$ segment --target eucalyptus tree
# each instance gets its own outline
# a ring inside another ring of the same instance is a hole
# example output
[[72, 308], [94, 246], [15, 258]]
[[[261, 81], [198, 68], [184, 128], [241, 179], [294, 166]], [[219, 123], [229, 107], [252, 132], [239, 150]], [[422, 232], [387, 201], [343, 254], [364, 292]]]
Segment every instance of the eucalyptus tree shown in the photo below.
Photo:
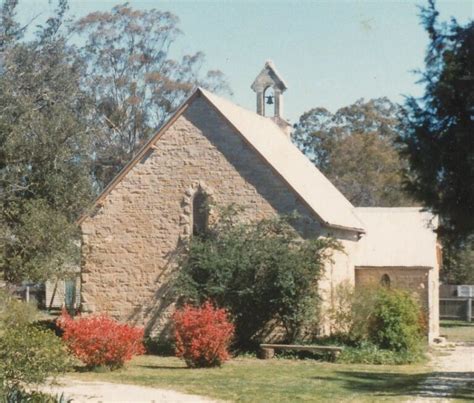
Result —
[[230, 91], [221, 72], [216, 70], [201, 73], [204, 57], [202, 52], [186, 55], [179, 59], [172, 58], [175, 42], [180, 34], [178, 17], [169, 12], [155, 10], [137, 10], [125, 4], [113, 7], [109, 12], [94, 12], [78, 20], [73, 26], [73, 32], [85, 42], [80, 52], [87, 64], [87, 73], [84, 78], [83, 83], [95, 101], [96, 118], [103, 128], [95, 144], [95, 177], [100, 187], [105, 186], [116, 173], [129, 161], [139, 148], [163, 123], [176, 109], [195, 86], [199, 85], [216, 92]]
[[352, 203], [357, 206], [397, 206], [410, 205], [414, 201], [402, 190], [402, 170], [404, 163], [398, 153], [396, 139], [401, 130], [399, 114], [400, 108], [385, 97], [366, 101], [361, 99], [349, 106], [341, 108], [334, 114], [321, 107], [312, 109], [301, 116], [293, 134], [293, 141]]

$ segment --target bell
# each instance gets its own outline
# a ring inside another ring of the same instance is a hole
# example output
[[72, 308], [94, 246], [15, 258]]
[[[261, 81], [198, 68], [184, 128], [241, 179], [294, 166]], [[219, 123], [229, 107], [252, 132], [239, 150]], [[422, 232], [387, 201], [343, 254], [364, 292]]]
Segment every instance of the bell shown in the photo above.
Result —
[[270, 95], [270, 96], [265, 97], [267, 98], [267, 102], [265, 102], [269, 105], [273, 105], [274, 101], [273, 103], [273, 96]]

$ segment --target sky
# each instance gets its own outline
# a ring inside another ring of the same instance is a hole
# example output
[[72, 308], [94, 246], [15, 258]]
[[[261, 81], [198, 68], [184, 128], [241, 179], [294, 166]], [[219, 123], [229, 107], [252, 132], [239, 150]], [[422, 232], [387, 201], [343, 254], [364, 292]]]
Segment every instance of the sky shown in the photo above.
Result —
[[[180, 18], [180, 28], [183, 32], [174, 45], [173, 53], [177, 56], [202, 50], [206, 56], [205, 69], [218, 69], [224, 72], [233, 91], [232, 101], [250, 110], [255, 110], [255, 95], [249, 87], [267, 60], [272, 60], [289, 87], [285, 95], [283, 116], [294, 124], [301, 114], [315, 107], [324, 107], [333, 112], [362, 98], [368, 99], [385, 96], [395, 102], [402, 102], [405, 95], [422, 95], [422, 87], [416, 84], [417, 77], [412, 71], [423, 68], [423, 60], [428, 38], [419, 21], [417, 4], [425, 4], [423, 0], [378, 1], [342, 0], [323, 1], [287, 0], [186, 0], [132, 0], [128, 2], [133, 8], [146, 9], [154, 8], [164, 11], [171, 11]], [[454, 17], [462, 24], [474, 18], [474, 0], [437, 0], [442, 20]], [[70, 14], [80, 17], [94, 11], [105, 11], [122, 2], [114, 0], [70, 0]], [[48, 0], [20, 0], [19, 18], [26, 20], [42, 12], [46, 14], [55, 6]]]

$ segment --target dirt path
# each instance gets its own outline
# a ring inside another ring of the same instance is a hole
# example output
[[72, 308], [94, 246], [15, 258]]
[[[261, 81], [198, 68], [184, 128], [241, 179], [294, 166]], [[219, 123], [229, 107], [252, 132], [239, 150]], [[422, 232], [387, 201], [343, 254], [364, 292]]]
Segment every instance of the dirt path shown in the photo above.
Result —
[[451, 398], [464, 399], [470, 401], [474, 401], [474, 344], [458, 344], [452, 347], [440, 349], [440, 353], [434, 360], [434, 372], [426, 379], [421, 384], [418, 391], [419, 397], [409, 402], [449, 402]]
[[68, 383], [64, 385], [44, 387], [42, 390], [53, 395], [59, 395], [63, 394], [67, 399], [71, 399], [75, 403], [97, 403], [122, 402], [145, 403], [208, 403], [217, 401], [200, 396], [186, 394], [169, 390], [132, 385], [119, 384], [102, 382], [87, 382], [64, 380]]

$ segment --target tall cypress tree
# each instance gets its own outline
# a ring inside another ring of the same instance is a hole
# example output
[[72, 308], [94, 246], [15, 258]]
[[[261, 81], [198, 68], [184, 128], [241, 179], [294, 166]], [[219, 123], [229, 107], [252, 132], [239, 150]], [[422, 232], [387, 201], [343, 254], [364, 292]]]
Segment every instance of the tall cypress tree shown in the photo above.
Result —
[[474, 22], [471, 21], [463, 26], [453, 19], [446, 23], [441, 22], [433, 0], [430, 0], [428, 7], [422, 9], [421, 20], [429, 36], [430, 40], [425, 59], [425, 69], [421, 74], [421, 82], [425, 85], [424, 95], [420, 98], [409, 97], [406, 101], [404, 109], [406, 128], [400, 139], [403, 146], [403, 154], [408, 158], [409, 166], [406, 177], [407, 188], [430, 209], [441, 217], [440, 234], [451, 238], [465, 239], [474, 232]]

